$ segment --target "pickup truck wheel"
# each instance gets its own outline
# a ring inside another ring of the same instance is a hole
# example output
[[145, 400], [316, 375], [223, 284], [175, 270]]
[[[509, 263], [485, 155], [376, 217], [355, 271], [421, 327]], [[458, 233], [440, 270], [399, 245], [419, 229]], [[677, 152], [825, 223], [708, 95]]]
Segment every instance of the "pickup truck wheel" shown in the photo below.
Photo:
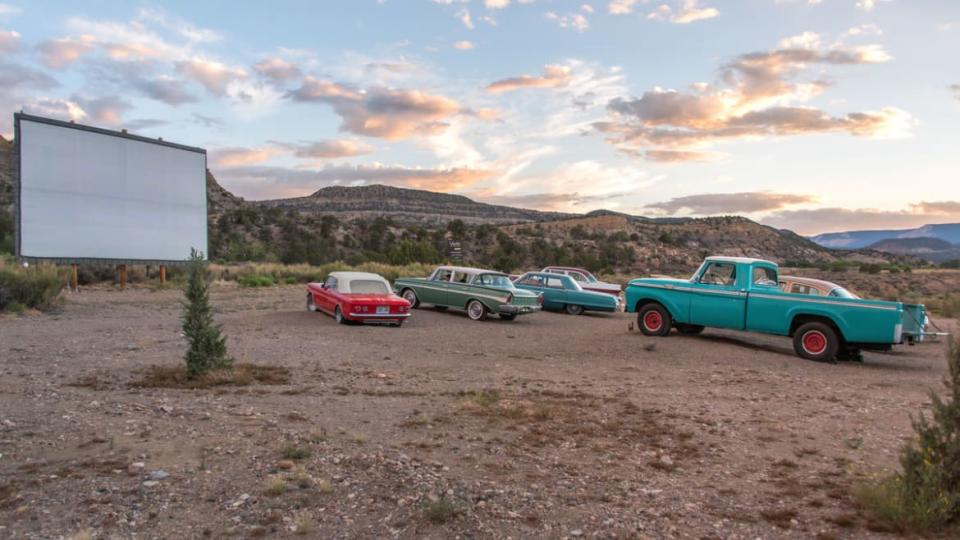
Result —
[[306, 307], [309, 312], [316, 312], [317, 309], [312, 293], [307, 292]]
[[403, 289], [401, 296], [410, 303], [410, 308], [416, 308], [420, 306], [420, 302], [415, 292], [411, 289]]
[[704, 330], [704, 326], [700, 325], [684, 324], [679, 324], [678, 322], [677, 326], [678, 332], [685, 335], [695, 335], [700, 334]]
[[471, 320], [478, 321], [485, 319], [487, 314], [487, 308], [483, 303], [477, 300], [471, 300], [467, 305], [467, 315]]
[[567, 304], [564, 308], [565, 312], [570, 315], [579, 315], [583, 313], [584, 310], [582, 305]]
[[839, 346], [839, 340], [835, 331], [825, 324], [817, 322], [810, 322], [801, 326], [794, 335], [793, 342], [795, 351], [798, 356], [809, 360], [830, 362], [836, 358]]
[[643, 334], [649, 336], [666, 336], [669, 332], [672, 325], [672, 317], [662, 305], [653, 303], [645, 305], [638, 313], [637, 318], [637, 324]]

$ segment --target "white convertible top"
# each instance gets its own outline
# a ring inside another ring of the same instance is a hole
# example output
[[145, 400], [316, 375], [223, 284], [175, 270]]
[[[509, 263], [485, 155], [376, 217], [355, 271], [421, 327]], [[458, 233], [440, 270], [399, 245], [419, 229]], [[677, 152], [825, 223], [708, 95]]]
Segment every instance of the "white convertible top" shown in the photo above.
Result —
[[374, 281], [378, 281], [383, 283], [388, 291], [391, 289], [389, 282], [381, 276], [375, 273], [361, 272], [342, 271], [338, 272], [332, 272], [328, 275], [337, 279], [337, 291], [341, 293], [348, 294], [352, 293], [350, 285], [353, 281], [357, 280]]

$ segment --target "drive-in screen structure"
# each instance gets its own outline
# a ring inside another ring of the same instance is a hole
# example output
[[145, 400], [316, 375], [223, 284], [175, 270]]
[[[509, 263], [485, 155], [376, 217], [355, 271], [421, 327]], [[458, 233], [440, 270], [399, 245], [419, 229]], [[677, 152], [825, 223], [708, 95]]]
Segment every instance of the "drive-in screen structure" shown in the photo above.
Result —
[[15, 117], [15, 135], [19, 156], [16, 186], [16, 253], [20, 259], [60, 262], [173, 263], [185, 261], [192, 248], [207, 253], [206, 150], [134, 135], [19, 113]]

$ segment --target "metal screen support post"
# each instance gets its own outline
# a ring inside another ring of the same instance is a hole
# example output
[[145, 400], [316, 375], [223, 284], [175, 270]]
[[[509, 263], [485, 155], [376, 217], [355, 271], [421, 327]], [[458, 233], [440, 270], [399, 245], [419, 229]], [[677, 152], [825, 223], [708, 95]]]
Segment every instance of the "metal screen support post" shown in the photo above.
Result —
[[127, 279], [127, 264], [118, 265], [120, 286], [121, 290], [126, 289]]
[[161, 285], [166, 283], [166, 266], [164, 265], [160, 265], [159, 268], [159, 277]]
[[78, 264], [74, 263], [71, 264], [70, 287], [74, 292], [78, 292]]

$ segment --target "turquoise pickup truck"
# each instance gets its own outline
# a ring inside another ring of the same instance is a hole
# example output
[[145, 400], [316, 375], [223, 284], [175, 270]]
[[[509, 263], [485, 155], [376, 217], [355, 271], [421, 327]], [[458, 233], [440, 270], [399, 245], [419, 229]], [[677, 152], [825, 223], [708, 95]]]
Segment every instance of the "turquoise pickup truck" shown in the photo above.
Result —
[[778, 266], [770, 261], [736, 257], [708, 257], [689, 280], [653, 278], [635, 279], [628, 284], [625, 294], [627, 312], [637, 312], [637, 326], [647, 336], [666, 336], [674, 326], [682, 334], [696, 334], [709, 327], [749, 331], [793, 337], [793, 348], [800, 357], [820, 361], [859, 357], [860, 350], [888, 350], [895, 344], [920, 342], [923, 338], [926, 319], [925, 306], [838, 296], [814, 296], [781, 291], [778, 285]]

